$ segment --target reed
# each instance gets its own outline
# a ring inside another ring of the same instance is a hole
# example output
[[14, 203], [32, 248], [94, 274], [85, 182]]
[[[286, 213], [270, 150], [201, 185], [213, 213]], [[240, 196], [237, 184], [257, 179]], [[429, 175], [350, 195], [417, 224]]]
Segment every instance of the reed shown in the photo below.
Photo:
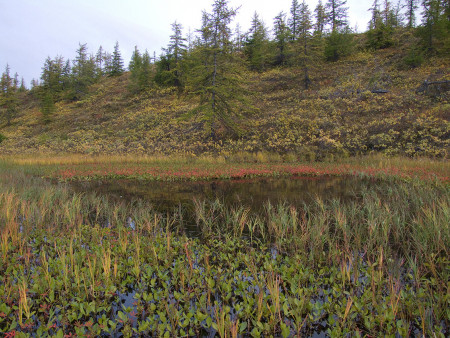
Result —
[[[183, 231], [183, 206], [173, 213], [159, 214], [145, 202], [120, 202], [90, 193], [76, 194], [63, 184], [56, 185], [29, 175], [33, 168], [8, 167], [0, 163], [0, 274], [0, 335], [6, 335], [14, 330], [39, 335], [41, 328], [49, 335], [60, 331], [92, 336], [133, 334], [197, 335], [216, 326], [220, 336], [260, 335], [265, 336], [311, 335], [324, 321], [329, 334], [344, 336], [351, 332], [374, 335], [400, 335], [417, 330], [423, 335], [447, 335], [448, 327], [446, 323], [449, 270], [448, 252], [450, 213], [448, 187], [444, 184], [425, 184], [419, 181], [397, 181], [369, 186], [349, 202], [319, 199], [305, 205], [267, 204], [262, 212], [256, 212], [243, 205], [228, 207], [218, 200], [194, 202], [194, 217], [203, 233], [200, 238], [187, 238]], [[119, 304], [127, 302], [125, 314]], [[382, 162], [379, 166], [386, 167], [392, 164]], [[145, 310], [145, 318], [138, 317]]]

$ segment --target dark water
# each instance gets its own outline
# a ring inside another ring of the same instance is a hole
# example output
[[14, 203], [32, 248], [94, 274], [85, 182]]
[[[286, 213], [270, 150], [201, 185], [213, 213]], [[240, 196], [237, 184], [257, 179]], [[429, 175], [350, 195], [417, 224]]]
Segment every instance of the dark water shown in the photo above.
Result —
[[370, 184], [369, 180], [351, 177], [299, 177], [291, 178], [283, 177], [281, 178], [261, 178], [237, 180], [189, 181], [154, 181], [122, 180], [100, 181], [74, 182], [73, 187], [78, 192], [94, 192], [100, 195], [107, 195], [115, 199], [127, 201], [142, 199], [151, 203], [156, 210], [162, 212], [174, 210], [180, 206], [191, 206], [194, 199], [200, 200], [213, 201], [217, 199], [227, 206], [242, 205], [249, 207], [254, 211], [259, 211], [268, 201], [272, 204], [286, 203], [290, 205], [299, 206], [305, 203], [310, 203], [319, 198], [323, 200], [335, 199], [346, 200], [354, 198], [363, 187]]

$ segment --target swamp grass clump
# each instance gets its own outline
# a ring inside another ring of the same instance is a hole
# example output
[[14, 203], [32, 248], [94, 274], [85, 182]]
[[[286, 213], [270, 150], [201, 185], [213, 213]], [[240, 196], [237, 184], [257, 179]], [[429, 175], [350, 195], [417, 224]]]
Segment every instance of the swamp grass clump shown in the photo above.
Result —
[[201, 237], [195, 238], [185, 236], [183, 210], [161, 214], [144, 201], [119, 202], [93, 194], [75, 194], [64, 184], [53, 184], [27, 174], [16, 167], [3, 166], [0, 177], [0, 332], [7, 336], [57, 335], [76, 336], [122, 335], [126, 337], [143, 335], [150, 336], [283, 336], [323, 334], [334, 336], [414, 335], [449, 336], [448, 298], [450, 225], [449, 190], [445, 185], [392, 179], [388, 184], [370, 185], [351, 201], [319, 200], [299, 207], [266, 204], [262, 212], [254, 213], [244, 206], [225, 207], [220, 201], [195, 201], [193, 215]]

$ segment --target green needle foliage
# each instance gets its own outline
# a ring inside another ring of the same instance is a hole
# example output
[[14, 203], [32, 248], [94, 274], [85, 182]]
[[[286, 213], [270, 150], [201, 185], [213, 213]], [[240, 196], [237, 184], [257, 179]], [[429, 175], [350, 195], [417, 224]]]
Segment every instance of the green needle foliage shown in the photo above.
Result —
[[200, 105], [192, 112], [202, 115], [202, 119], [206, 126], [212, 140], [216, 140], [219, 132], [224, 128], [228, 132], [237, 135], [242, 134], [242, 128], [239, 124], [246, 102], [243, 92], [242, 66], [240, 60], [232, 51], [231, 31], [229, 26], [238, 10], [228, 7], [228, 1], [222, 0], [215, 0], [211, 14], [203, 12], [203, 24], [201, 30], [201, 38], [196, 49], [192, 52], [189, 61], [189, 91], [200, 97]]

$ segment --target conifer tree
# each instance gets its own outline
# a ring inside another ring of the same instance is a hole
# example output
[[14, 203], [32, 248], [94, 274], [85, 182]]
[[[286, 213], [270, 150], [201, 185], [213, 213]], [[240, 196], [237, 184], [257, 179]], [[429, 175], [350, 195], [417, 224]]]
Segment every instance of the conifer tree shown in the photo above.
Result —
[[63, 91], [68, 89], [70, 88], [72, 84], [71, 81], [72, 81], [71, 74], [71, 64], [69, 58], [62, 69], [61, 77], [62, 85], [62, 89]]
[[182, 63], [187, 51], [186, 40], [182, 34], [182, 25], [176, 22], [172, 24], [172, 30], [173, 34], [170, 36], [170, 40], [167, 48], [162, 49], [164, 53], [161, 57], [157, 64], [157, 71], [155, 77], [155, 82], [161, 85], [170, 86], [175, 86], [181, 90], [183, 83], [182, 79], [183, 71]]
[[111, 67], [109, 71], [109, 75], [112, 76], [119, 76], [123, 74], [124, 70], [123, 66], [123, 62], [119, 48], [119, 46], [118, 42], [116, 42], [112, 56], [111, 65]]
[[328, 61], [336, 61], [345, 56], [349, 55], [353, 47], [353, 41], [350, 29], [347, 27], [338, 31], [333, 31], [326, 37], [325, 48], [324, 52], [325, 56]]
[[13, 83], [13, 87], [14, 91], [17, 91], [19, 88], [19, 76], [17, 72], [14, 74]]
[[406, 9], [407, 26], [408, 28], [412, 28], [415, 27], [416, 17], [416, 11], [418, 8], [418, 0], [405, 0], [405, 4], [404, 6]]
[[[242, 33], [242, 31], [241, 27], [239, 23], [237, 23], [235, 30], [235, 38], [234, 42], [235, 46], [235, 50], [238, 52], [241, 52], [244, 46], [245, 38], [245, 34]], [[191, 50], [189, 47], [189, 51]]]
[[327, 15], [328, 22], [331, 26], [332, 31], [337, 31], [346, 27], [347, 25], [347, 21], [348, 13], [347, 15], [348, 7], [345, 7], [347, 0], [328, 0], [325, 7]]
[[286, 15], [284, 12], [280, 12], [274, 19], [274, 28], [275, 42], [277, 49], [277, 53], [275, 57], [275, 65], [286, 65], [288, 57], [287, 56], [287, 44], [289, 36], [289, 30], [286, 24]]
[[105, 71], [104, 72], [105, 56], [105, 52], [102, 46], [100, 46], [95, 56], [96, 69], [97, 77], [100, 77], [104, 75]]
[[323, 5], [321, 0], [319, 0], [314, 12], [315, 12], [315, 17], [316, 21], [314, 26], [315, 32], [317, 36], [321, 37], [324, 31], [327, 19], [325, 8]]
[[14, 79], [10, 75], [10, 68], [7, 63], [4, 73], [2, 74], [0, 83], [1, 87], [0, 103], [0, 107], [2, 111], [2, 115], [6, 117], [7, 125], [10, 125], [12, 120], [17, 113], [17, 101], [16, 90], [14, 87]]
[[392, 38], [393, 30], [392, 22], [389, 20], [390, 16], [389, 2], [386, 0], [384, 4], [385, 7], [383, 11], [381, 11], [380, 6], [378, 0], [375, 0], [371, 8], [369, 9], [372, 13], [372, 17], [369, 23], [369, 29], [366, 34], [367, 36], [367, 47], [376, 49], [387, 48], [393, 44]]
[[103, 69], [103, 73], [108, 75], [111, 73], [112, 69], [112, 57], [111, 53], [107, 52], [105, 52], [103, 58], [104, 65]]
[[75, 100], [79, 99], [87, 94], [88, 88], [91, 84], [95, 83], [96, 79], [96, 71], [95, 60], [94, 56], [88, 54], [87, 49], [87, 44], [79, 44], [79, 47], [76, 52], [77, 53], [74, 62], [73, 60], [72, 75], [73, 80], [72, 85], [73, 92], [71, 98]]
[[422, 38], [424, 45], [429, 52], [436, 49], [436, 42], [444, 38], [448, 33], [446, 29], [445, 16], [445, 9], [443, 3], [439, 0], [422, 0], [422, 4], [423, 10], [422, 14], [423, 18], [423, 24], [418, 31]]
[[20, 92], [24, 92], [28, 89], [26, 87], [24, 78], [22, 77], [21, 79], [21, 83], [19, 89]]
[[151, 86], [152, 73], [151, 58], [147, 50], [146, 50], [142, 56], [142, 60], [140, 72], [139, 77], [139, 87], [140, 91], [149, 89]]
[[214, 0], [211, 13], [203, 12], [199, 39], [196, 43], [197, 47], [191, 52], [189, 63], [190, 74], [189, 79], [189, 92], [200, 96], [200, 105], [192, 113], [200, 113], [211, 138], [215, 140], [221, 127], [234, 134], [239, 134], [241, 130], [237, 121], [247, 103], [243, 97], [243, 89], [241, 85], [241, 80], [239, 61], [232, 52], [231, 31], [229, 27], [238, 10], [229, 7], [227, 0]]
[[308, 89], [311, 82], [308, 71], [309, 69], [308, 65], [309, 63], [309, 47], [311, 36], [312, 23], [310, 17], [311, 19], [311, 13], [308, 6], [304, 0], [299, 7], [299, 36], [298, 40], [300, 43], [301, 48], [300, 57], [301, 66], [303, 67], [304, 74], [304, 78], [303, 80], [305, 89]]
[[52, 118], [52, 116], [55, 111], [56, 110], [52, 93], [48, 90], [44, 90], [43, 98], [42, 99], [41, 106], [42, 120], [44, 124], [47, 124], [51, 122]]
[[261, 71], [265, 69], [267, 63], [268, 43], [268, 36], [267, 29], [262, 21], [259, 17], [256, 11], [253, 16], [250, 29], [247, 34], [247, 38], [245, 44], [244, 52], [247, 58], [248, 63], [250, 69], [254, 70]]
[[392, 13], [391, 4], [389, 0], [384, 0], [384, 7], [382, 13], [381, 13], [383, 17], [383, 21], [386, 26], [390, 26], [392, 22], [391, 21], [391, 15]]
[[45, 88], [47, 90], [51, 91], [55, 96], [59, 96], [59, 95], [64, 89], [64, 72], [65, 64], [64, 60], [62, 56], [58, 56], [53, 59], [49, 57], [45, 60], [44, 67], [42, 68], [42, 72], [41, 76], [42, 84]]
[[379, 0], [374, 0], [374, 1], [371, 8], [369, 10], [372, 14], [371, 19], [369, 23], [369, 30], [372, 29], [376, 29], [377, 27], [377, 25], [379, 25], [381, 21], [381, 16], [380, 7], [378, 1]]
[[170, 40], [168, 48], [172, 56], [173, 61], [171, 68], [173, 75], [173, 85], [180, 88], [182, 87], [182, 79], [181, 81], [182, 73], [182, 69], [181, 64], [182, 60], [185, 55], [187, 50], [186, 41], [182, 34], [182, 25], [176, 22], [172, 23], [172, 31], [174, 33], [170, 36]]
[[129, 88], [131, 92], [137, 92], [140, 90], [139, 81], [141, 71], [142, 67], [142, 57], [139, 51], [137, 46], [135, 46], [128, 68], [130, 72], [130, 81]]
[[291, 15], [288, 21], [288, 25], [290, 30], [292, 40], [296, 40], [298, 38], [299, 34], [299, 30], [300, 12], [300, 6], [298, 2], [298, 0], [292, 0], [291, 8], [290, 9], [290, 13]]

